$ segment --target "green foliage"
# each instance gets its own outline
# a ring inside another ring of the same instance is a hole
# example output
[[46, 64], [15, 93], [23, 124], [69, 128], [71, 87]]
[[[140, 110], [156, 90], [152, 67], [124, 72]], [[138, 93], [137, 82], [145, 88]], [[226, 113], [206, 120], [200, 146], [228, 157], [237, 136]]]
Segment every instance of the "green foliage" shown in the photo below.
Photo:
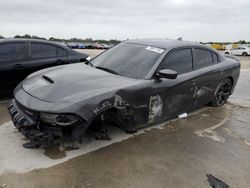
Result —
[[242, 44], [246, 44], [248, 43], [244, 40], [240, 40], [239, 42], [238, 40], [238, 43]]
[[109, 43], [112, 44], [117, 44], [121, 42], [121, 41], [114, 39], [109, 40]]
[[107, 40], [100, 39], [98, 40], [94, 40], [91, 38], [80, 39], [80, 38], [63, 39], [56, 38], [52, 37], [51, 37], [50, 36], [49, 41], [63, 42], [66, 43], [72, 42], [79, 43], [94, 43], [109, 44], [114, 44], [114, 45], [119, 43], [120, 41], [115, 39]]
[[49, 41], [60, 42], [66, 42], [68, 40], [57, 38], [51, 37], [50, 36]]
[[4, 39], [4, 37], [0, 35], [0, 39]]
[[34, 35], [32, 36], [28, 34], [26, 34], [22, 36], [20, 35], [15, 35], [14, 38], [22, 38], [31, 39], [35, 39], [46, 40], [46, 38], [40, 37]]

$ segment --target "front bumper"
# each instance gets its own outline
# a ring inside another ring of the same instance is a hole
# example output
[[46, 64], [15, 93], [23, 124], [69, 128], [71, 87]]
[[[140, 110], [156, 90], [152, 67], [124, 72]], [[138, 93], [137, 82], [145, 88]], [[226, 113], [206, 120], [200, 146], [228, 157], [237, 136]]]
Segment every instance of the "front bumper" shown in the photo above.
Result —
[[54, 143], [58, 138], [62, 137], [62, 129], [59, 127], [54, 127], [49, 125], [45, 125], [40, 122], [39, 119], [39, 113], [25, 108], [14, 99], [13, 100], [9, 102], [8, 109], [8, 110], [10, 114], [14, 125], [25, 137], [29, 139], [32, 146], [37, 147], [46, 147]]

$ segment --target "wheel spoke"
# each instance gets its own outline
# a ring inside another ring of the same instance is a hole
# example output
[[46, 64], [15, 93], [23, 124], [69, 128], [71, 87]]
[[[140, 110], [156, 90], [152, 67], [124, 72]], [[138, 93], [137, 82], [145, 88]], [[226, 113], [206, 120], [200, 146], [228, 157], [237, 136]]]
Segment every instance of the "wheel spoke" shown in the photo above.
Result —
[[230, 94], [230, 92], [223, 92], [224, 97], [225, 96], [229, 96]]
[[218, 97], [218, 103], [221, 104], [222, 102], [222, 97], [221, 93]]
[[227, 100], [231, 93], [232, 85], [231, 83], [225, 81], [225, 82], [221, 84], [221, 85], [218, 89], [215, 100], [218, 106], [220, 106], [226, 103]]

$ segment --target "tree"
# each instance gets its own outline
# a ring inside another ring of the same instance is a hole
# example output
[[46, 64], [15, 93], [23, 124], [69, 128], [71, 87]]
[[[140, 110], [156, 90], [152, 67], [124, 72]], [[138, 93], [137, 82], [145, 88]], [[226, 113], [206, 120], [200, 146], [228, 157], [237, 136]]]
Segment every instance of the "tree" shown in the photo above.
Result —
[[121, 42], [121, 41], [114, 39], [112, 39], [108, 41], [110, 42], [108, 43], [116, 45], [117, 44]]
[[26, 34], [22, 36], [20, 35], [15, 35], [14, 38], [31, 38], [31, 35], [27, 34]]
[[4, 37], [0, 35], [0, 39], [4, 39]]
[[28, 34], [26, 34], [22, 36], [20, 35], [15, 35], [14, 38], [21, 38], [34, 39], [46, 40], [46, 38], [35, 36], [37, 35], [32, 35], [32, 36]]
[[91, 38], [86, 38], [85, 41], [88, 42], [93, 42], [93, 39]]
[[46, 38], [42, 37], [37, 37], [39, 36], [32, 35], [31, 38], [34, 39], [47, 40]]
[[237, 43], [243, 44], [247, 44], [245, 40], [241, 40]]
[[19, 35], [15, 35], [14, 38], [21, 38], [21, 36]]

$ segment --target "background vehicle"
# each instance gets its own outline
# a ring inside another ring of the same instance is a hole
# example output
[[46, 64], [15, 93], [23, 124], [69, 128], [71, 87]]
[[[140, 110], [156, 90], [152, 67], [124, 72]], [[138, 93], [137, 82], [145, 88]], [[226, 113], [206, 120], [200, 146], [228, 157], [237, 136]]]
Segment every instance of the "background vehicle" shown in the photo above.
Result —
[[78, 43], [73, 42], [69, 42], [68, 44], [67, 42], [67, 47], [73, 49], [78, 49]]
[[86, 45], [82, 43], [79, 43], [78, 45], [78, 49], [85, 49], [86, 47]]
[[70, 49], [65, 46], [59, 44], [41, 40], [21, 39], [6, 39], [4, 40], [0, 40], [0, 93], [7, 93], [11, 92], [16, 85], [24, 79], [31, 73], [41, 69], [60, 65], [81, 62], [85, 62], [88, 55], [77, 52]]
[[[181, 41], [159, 39], [155, 40], [139, 40], [125, 41], [106, 51], [92, 60], [87, 64], [77, 64], [52, 68], [39, 71], [31, 75], [15, 88], [15, 98], [9, 103], [9, 111], [16, 127], [35, 143], [47, 144], [46, 139], [53, 140], [64, 135], [71, 136], [73, 141], [80, 141], [85, 133], [92, 128], [100, 128], [108, 122], [114, 123], [128, 133], [134, 132], [141, 127], [162, 122], [183, 113], [210, 103], [214, 106], [224, 105], [235, 88], [240, 72], [240, 62], [233, 58], [227, 57], [208, 47], [198, 44]], [[67, 80], [63, 78], [72, 75]], [[30, 131], [36, 129], [36, 134]], [[36, 126], [39, 121], [39, 130]]]
[[247, 56], [250, 55], [250, 48], [248, 47], [244, 47], [246, 46], [242, 47], [239, 47], [228, 50], [227, 49], [224, 53], [226, 54], [237, 55]]
[[93, 43], [92, 46], [93, 49], [104, 49], [104, 48], [103, 44], [95, 43]]
[[113, 46], [112, 45], [103, 44], [103, 49], [109, 49]]

